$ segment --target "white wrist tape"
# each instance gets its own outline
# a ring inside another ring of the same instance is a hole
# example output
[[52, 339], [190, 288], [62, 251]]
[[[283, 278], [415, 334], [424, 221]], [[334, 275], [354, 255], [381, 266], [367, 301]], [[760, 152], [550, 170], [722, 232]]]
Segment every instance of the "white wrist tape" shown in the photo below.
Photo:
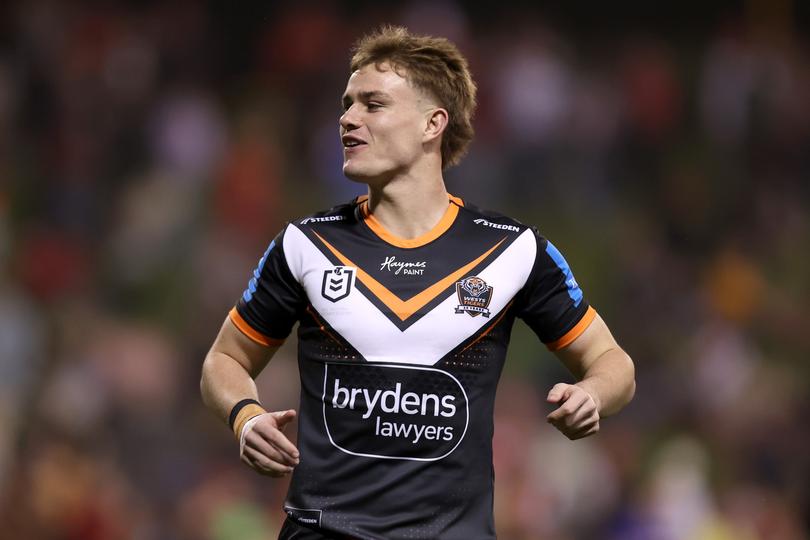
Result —
[[245, 422], [242, 428], [240, 435], [240, 458], [243, 457], [246, 437], [247, 433], [251, 430], [261, 417], [263, 415], [258, 415]]

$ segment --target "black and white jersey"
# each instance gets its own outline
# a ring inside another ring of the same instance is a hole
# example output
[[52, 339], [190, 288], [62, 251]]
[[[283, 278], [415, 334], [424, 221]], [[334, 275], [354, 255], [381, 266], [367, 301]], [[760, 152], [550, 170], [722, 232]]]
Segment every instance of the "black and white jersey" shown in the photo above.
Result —
[[494, 399], [515, 317], [521, 317], [551, 350], [562, 348], [578, 337], [595, 317], [561, 253], [535, 230], [512, 219], [473, 208], [452, 196], [445, 216], [430, 233], [407, 241], [389, 234], [369, 212], [365, 196], [353, 202], [289, 223], [267, 248], [243, 296], [229, 316], [237, 327], [254, 340], [265, 345], [281, 344], [298, 321], [301, 392], [298, 440], [301, 459], [293, 474], [285, 509], [290, 519], [302, 525], [340, 537], [385, 539], [494, 538], [492, 444]]

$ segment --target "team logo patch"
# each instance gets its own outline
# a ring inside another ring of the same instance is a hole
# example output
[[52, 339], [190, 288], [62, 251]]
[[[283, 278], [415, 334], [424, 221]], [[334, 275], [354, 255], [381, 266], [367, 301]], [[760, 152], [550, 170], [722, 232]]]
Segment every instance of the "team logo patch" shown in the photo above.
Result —
[[332, 302], [336, 302], [348, 296], [351, 291], [355, 276], [355, 268], [346, 266], [338, 266], [324, 271], [322, 287], [322, 296]]
[[455, 314], [466, 313], [473, 317], [481, 315], [487, 318], [491, 315], [488, 308], [492, 296], [493, 288], [487, 284], [483, 279], [475, 276], [470, 276], [456, 283], [456, 289], [458, 298], [460, 303], [455, 310]]

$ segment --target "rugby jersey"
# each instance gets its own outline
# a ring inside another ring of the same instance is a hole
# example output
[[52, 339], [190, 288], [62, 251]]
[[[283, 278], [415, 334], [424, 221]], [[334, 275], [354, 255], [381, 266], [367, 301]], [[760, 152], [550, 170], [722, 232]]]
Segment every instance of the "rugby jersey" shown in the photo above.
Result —
[[298, 322], [301, 393], [297, 444], [302, 458], [293, 473], [285, 507], [288, 517], [301, 525], [340, 537], [384, 539], [495, 538], [493, 515], [493, 481], [492, 448], [494, 399], [515, 317], [521, 317], [551, 350], [562, 348], [578, 337], [595, 317], [562, 254], [534, 228], [507, 217], [475, 208], [452, 196], [439, 224], [422, 237], [406, 240], [391, 235], [369, 212], [366, 196], [346, 204], [288, 223], [272, 242], [261, 259], [243, 295], [229, 315], [236, 326], [251, 339], [266, 345], [280, 345]]

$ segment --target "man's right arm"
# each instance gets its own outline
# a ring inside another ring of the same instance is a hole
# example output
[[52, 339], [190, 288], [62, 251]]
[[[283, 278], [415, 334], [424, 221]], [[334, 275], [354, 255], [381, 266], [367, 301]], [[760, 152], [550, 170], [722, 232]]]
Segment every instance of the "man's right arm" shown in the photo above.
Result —
[[[258, 400], [258, 393], [254, 380], [264, 368], [279, 346], [263, 346], [244, 335], [228, 316], [223, 325], [203, 363], [201, 381], [201, 393], [205, 405], [227, 424], [234, 406], [245, 399]], [[290, 410], [266, 413], [258, 408], [252, 418], [244, 418], [234, 425], [235, 435], [239, 438], [241, 459], [259, 472], [273, 476], [281, 476], [289, 473], [298, 462], [299, 452], [283, 433], [284, 426], [295, 418], [295, 410]]]

